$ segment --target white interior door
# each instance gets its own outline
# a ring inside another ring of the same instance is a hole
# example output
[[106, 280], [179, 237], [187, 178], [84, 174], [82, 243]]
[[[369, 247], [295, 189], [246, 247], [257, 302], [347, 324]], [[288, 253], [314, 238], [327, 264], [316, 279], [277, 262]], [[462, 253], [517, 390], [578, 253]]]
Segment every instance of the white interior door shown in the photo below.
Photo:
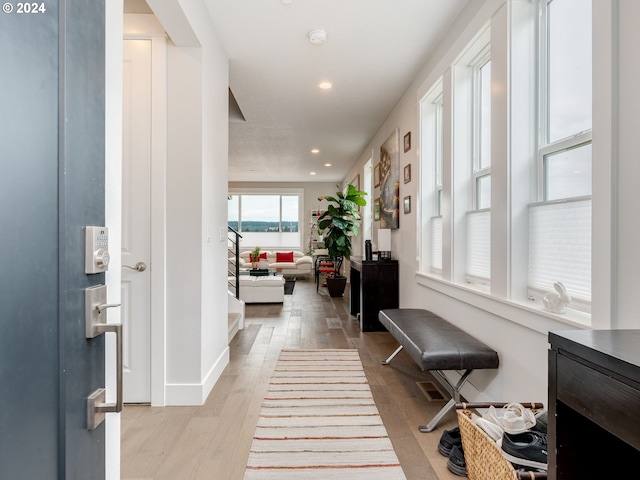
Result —
[[124, 40], [123, 57], [123, 115], [122, 196], [122, 299], [123, 347], [123, 393], [125, 403], [149, 403], [151, 399], [150, 359], [151, 275], [150, 252], [151, 182], [151, 40], [147, 39]]

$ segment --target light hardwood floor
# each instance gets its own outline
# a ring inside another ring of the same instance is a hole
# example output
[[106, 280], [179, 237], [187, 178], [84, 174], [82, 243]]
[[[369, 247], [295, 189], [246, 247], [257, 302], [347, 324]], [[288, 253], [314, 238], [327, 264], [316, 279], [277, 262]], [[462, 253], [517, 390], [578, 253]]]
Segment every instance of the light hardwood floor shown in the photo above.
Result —
[[230, 363], [202, 407], [155, 407], [126, 405], [122, 414], [121, 469], [122, 480], [198, 479], [241, 480], [262, 401], [280, 351], [284, 348], [358, 348], [377, 406], [408, 480], [453, 480], [459, 478], [446, 469], [446, 458], [437, 453], [437, 445], [443, 430], [457, 426], [455, 412], [450, 412], [433, 433], [420, 433], [417, 427], [427, 422], [443, 405], [443, 401], [429, 401], [415, 382], [435, 381], [429, 373], [421, 372], [405, 352], [401, 352], [388, 367], [379, 363], [395, 350], [397, 343], [388, 332], [362, 333], [355, 318], [349, 315], [349, 297], [331, 298], [322, 287], [317, 294], [313, 280], [298, 279], [292, 296], [286, 294], [284, 304], [247, 305], [245, 330], [239, 332], [230, 344]]

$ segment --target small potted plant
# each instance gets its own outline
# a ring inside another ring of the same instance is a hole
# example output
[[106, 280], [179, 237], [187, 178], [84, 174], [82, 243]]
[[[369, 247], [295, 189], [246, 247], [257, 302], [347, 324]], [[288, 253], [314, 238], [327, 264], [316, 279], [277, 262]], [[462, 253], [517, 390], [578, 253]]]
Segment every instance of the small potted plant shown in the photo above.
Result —
[[318, 231], [322, 236], [327, 251], [337, 268], [327, 279], [327, 287], [331, 297], [343, 296], [346, 285], [346, 276], [341, 275], [341, 265], [343, 259], [350, 259], [352, 248], [352, 238], [357, 236], [359, 227], [360, 216], [358, 210], [359, 206], [365, 206], [367, 201], [363, 198], [367, 192], [359, 191], [354, 185], [348, 184], [344, 191], [337, 190], [335, 197], [331, 196], [322, 196], [317, 199], [330, 202], [326, 210], [318, 219]]
[[257, 269], [258, 267], [259, 258], [261, 249], [259, 246], [255, 246], [250, 255], [252, 266], [253, 269]]

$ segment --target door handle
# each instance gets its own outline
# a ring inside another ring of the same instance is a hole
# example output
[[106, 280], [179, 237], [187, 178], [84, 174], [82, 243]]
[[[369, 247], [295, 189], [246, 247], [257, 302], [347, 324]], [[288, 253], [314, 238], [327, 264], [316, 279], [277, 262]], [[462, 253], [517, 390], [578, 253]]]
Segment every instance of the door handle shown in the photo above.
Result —
[[87, 399], [87, 428], [92, 431], [103, 422], [106, 413], [118, 413], [122, 411], [123, 405], [123, 356], [122, 323], [106, 323], [106, 309], [120, 306], [120, 304], [106, 304], [106, 285], [98, 285], [85, 289], [85, 310], [86, 338], [90, 339], [104, 333], [115, 333], [116, 337], [116, 403], [106, 403], [106, 388], [97, 388]]
[[143, 272], [145, 271], [147, 267], [145, 263], [141, 261], [139, 261], [133, 267], [128, 265], [122, 265], [122, 267], [132, 269], [130, 270], [135, 270], [139, 272]]

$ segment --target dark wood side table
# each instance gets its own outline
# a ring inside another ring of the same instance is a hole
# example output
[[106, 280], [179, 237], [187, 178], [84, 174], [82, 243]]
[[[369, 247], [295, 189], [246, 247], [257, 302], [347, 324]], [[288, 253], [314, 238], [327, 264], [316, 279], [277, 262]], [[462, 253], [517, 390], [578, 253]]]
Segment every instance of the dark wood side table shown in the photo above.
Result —
[[595, 479], [618, 478], [623, 479], [638, 478], [638, 466], [640, 462], [640, 330], [580, 330], [549, 332], [549, 420], [548, 429], [549, 479]]
[[399, 291], [398, 260], [366, 261], [352, 256], [350, 271], [351, 293], [351, 305], [350, 314], [356, 316], [360, 313], [360, 327], [362, 332], [373, 331], [387, 331], [378, 319], [379, 310], [399, 307]]

